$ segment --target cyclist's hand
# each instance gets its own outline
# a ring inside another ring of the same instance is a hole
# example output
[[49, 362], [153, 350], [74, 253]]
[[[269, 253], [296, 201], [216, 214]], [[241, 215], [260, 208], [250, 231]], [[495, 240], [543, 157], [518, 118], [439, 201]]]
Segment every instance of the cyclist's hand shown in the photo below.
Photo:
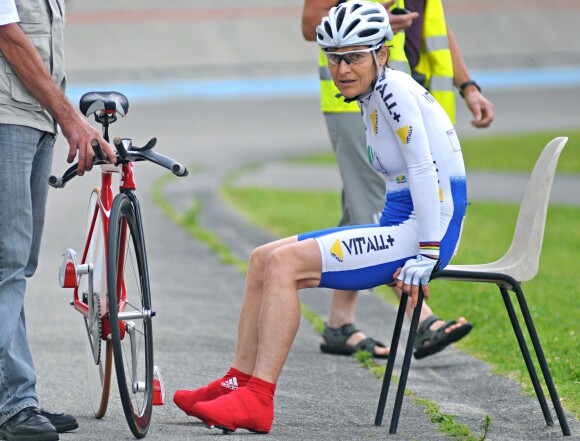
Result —
[[391, 7], [396, 4], [396, 0], [389, 0], [391, 1], [383, 2], [382, 4], [388, 12], [389, 18], [389, 22], [394, 34], [395, 34], [409, 28], [415, 19], [419, 18], [419, 13], [415, 12], [410, 12], [406, 14], [402, 15], [397, 15], [390, 12]]
[[439, 266], [439, 260], [434, 258], [419, 254], [416, 258], [410, 259], [405, 263], [404, 267], [397, 270], [393, 276], [397, 281], [397, 287], [411, 297], [411, 307], [414, 308], [417, 304], [419, 289], [419, 285], [421, 285], [425, 299], [429, 300], [429, 292], [428, 285], [431, 275]]
[[68, 163], [73, 162], [78, 153], [78, 175], [83, 175], [85, 171], [92, 170], [93, 160], [95, 155], [91, 143], [91, 139], [97, 139], [103, 151], [112, 163], [116, 163], [116, 155], [114, 149], [104, 139], [99, 131], [93, 127], [85, 120], [75, 113], [74, 116], [69, 117], [66, 122], [59, 122], [63, 133], [69, 144], [69, 152], [67, 158]]

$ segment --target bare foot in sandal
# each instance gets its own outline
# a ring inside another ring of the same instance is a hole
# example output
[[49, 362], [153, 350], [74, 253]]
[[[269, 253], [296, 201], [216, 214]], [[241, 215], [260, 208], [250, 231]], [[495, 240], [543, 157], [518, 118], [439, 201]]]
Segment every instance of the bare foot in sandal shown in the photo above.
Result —
[[[453, 331], [468, 323], [468, 321], [463, 317], [459, 317], [456, 321], [456, 323], [444, 329], [444, 333], [448, 334]], [[433, 322], [429, 328], [432, 332], [437, 330], [446, 323], [444, 320], [438, 320], [434, 322]]]
[[332, 328], [326, 325], [323, 334], [324, 341], [320, 346], [321, 351], [328, 354], [345, 355], [351, 355], [360, 350], [366, 351], [372, 354], [376, 358], [388, 358], [389, 350], [384, 344], [372, 338], [367, 337], [352, 324], [347, 324], [337, 328]]
[[457, 321], [453, 320], [447, 321], [440, 320], [438, 316], [432, 314], [423, 321], [419, 326], [414, 344], [415, 351], [414, 356], [417, 360], [441, 351], [452, 343], [457, 341], [466, 336], [472, 330], [472, 324], [467, 321], [464, 317], [460, 317]]

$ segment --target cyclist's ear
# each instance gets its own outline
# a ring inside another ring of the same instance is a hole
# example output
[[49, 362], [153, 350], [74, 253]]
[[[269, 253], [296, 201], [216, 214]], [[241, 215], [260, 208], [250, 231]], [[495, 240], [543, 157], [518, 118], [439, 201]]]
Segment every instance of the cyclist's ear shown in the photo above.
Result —
[[389, 54], [387, 45], [385, 43], [377, 52], [377, 58], [380, 66], [386, 66], [388, 61], [388, 56]]

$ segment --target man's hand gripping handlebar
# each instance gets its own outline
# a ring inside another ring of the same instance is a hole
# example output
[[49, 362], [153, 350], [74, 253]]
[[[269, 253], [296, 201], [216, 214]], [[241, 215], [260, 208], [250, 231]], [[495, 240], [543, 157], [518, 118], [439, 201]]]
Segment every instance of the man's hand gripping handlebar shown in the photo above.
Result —
[[[132, 139], [124, 138], [115, 137], [114, 142], [117, 152], [117, 158], [115, 164], [112, 163], [102, 149], [98, 141], [94, 138], [91, 142], [95, 155], [93, 165], [110, 165], [117, 166], [131, 162], [145, 161], [149, 161], [168, 169], [175, 175], [182, 177], [187, 176], [188, 172], [187, 168], [180, 163], [168, 157], [153, 151], [153, 147], [156, 145], [157, 139], [153, 138], [143, 147], [137, 147], [132, 145]], [[61, 177], [53, 176], [49, 176], [49, 185], [55, 188], [63, 188], [67, 182], [74, 178], [77, 174], [78, 162], [70, 167]]]

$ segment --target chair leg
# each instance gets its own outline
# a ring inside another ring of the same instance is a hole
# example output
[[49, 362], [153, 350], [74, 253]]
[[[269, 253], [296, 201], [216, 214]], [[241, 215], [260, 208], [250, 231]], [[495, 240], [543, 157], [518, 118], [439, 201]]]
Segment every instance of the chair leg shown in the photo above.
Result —
[[397, 352], [398, 345], [403, 322], [404, 320], [406, 307], [408, 296], [403, 294], [401, 298], [397, 315], [391, 343], [389, 357], [387, 361], [386, 371], [384, 377], [378, 406], [375, 419], [375, 426], [381, 426], [386, 402]]
[[514, 288], [527, 328], [547, 386], [555, 410], [564, 436], [570, 436], [570, 432], [566, 418], [547, 363], [531, 316], [521, 287], [517, 284]]
[[520, 324], [515, 312], [508, 290], [506, 288], [499, 286], [500, 290], [514, 331], [523, 357], [531, 380], [538, 400], [548, 427], [553, 425], [553, 421], [545, 396], [541, 387], [540, 382], [533, 364], [531, 356], [524, 338]]
[[415, 338], [417, 332], [423, 301], [423, 295], [421, 287], [419, 285], [419, 292], [418, 301], [413, 313], [409, 335], [407, 342], [398, 388], [389, 431], [390, 434], [396, 434], [399, 419], [406, 386], [407, 380]]

